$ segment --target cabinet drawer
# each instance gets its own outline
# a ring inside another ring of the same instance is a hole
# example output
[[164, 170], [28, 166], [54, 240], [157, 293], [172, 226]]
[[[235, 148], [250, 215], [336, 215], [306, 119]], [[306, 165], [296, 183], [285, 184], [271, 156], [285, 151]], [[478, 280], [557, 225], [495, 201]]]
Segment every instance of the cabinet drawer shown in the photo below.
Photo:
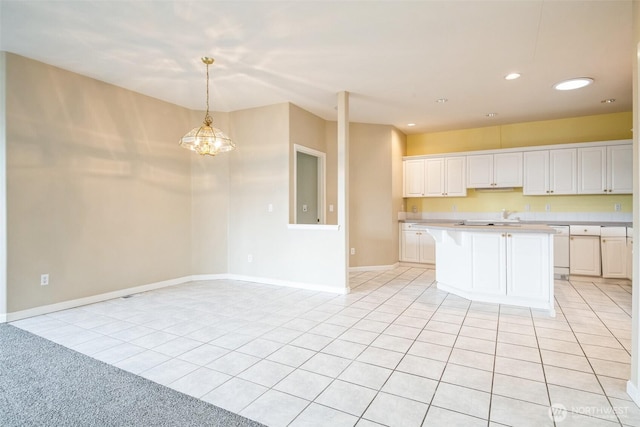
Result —
[[570, 235], [579, 235], [596, 236], [600, 236], [601, 232], [601, 226], [579, 225], [570, 225]]
[[606, 237], [625, 237], [626, 235], [626, 227], [601, 227], [601, 236]]

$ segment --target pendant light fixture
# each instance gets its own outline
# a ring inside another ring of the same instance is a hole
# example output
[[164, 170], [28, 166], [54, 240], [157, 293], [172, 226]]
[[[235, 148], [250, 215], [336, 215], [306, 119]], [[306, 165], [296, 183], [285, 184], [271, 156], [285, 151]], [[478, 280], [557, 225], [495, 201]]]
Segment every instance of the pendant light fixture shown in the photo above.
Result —
[[235, 145], [227, 135], [223, 131], [211, 126], [212, 119], [209, 113], [209, 65], [213, 64], [214, 59], [209, 57], [202, 57], [201, 60], [206, 66], [206, 82], [207, 86], [206, 99], [206, 112], [202, 126], [193, 129], [182, 137], [178, 145], [196, 152], [201, 155], [209, 155], [214, 156], [222, 152], [227, 152], [234, 149]]

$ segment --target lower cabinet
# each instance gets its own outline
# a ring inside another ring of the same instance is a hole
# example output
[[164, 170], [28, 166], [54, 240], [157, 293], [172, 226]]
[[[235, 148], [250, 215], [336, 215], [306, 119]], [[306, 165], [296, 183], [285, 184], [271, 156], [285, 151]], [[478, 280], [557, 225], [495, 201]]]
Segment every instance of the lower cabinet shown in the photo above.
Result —
[[505, 295], [517, 298], [536, 300], [548, 300], [550, 269], [552, 265], [549, 261], [549, 235], [517, 233], [471, 233], [472, 254], [471, 259], [472, 264], [471, 285], [473, 291], [486, 294]]
[[611, 237], [601, 236], [602, 268], [602, 277], [607, 278], [627, 278], [627, 236]]
[[574, 275], [601, 276], [601, 264], [600, 237], [596, 236], [582, 236], [574, 235], [570, 237], [570, 274]]
[[415, 228], [415, 224], [405, 223], [400, 225], [400, 261], [407, 262], [435, 264], [435, 239], [423, 229]]

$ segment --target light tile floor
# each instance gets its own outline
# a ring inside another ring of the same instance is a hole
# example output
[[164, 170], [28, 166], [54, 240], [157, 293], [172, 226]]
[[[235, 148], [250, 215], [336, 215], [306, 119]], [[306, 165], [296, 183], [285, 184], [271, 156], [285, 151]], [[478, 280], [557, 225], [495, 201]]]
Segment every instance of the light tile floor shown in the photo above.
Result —
[[587, 426], [640, 425], [640, 410], [624, 391], [630, 374], [631, 288], [629, 281], [578, 278], [556, 282], [556, 318], [543, 311], [502, 305], [472, 302], [436, 289], [433, 269], [400, 267], [390, 271], [357, 272], [350, 275], [351, 294], [339, 295], [228, 280], [195, 282], [13, 322], [14, 325], [128, 371], [271, 426], [497, 426], [502, 425], [529, 426]]

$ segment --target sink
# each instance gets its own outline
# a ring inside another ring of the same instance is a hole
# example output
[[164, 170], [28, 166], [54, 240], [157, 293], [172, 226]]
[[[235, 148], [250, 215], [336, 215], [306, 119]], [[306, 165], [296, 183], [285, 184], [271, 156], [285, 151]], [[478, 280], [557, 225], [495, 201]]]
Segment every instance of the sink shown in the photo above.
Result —
[[510, 219], [488, 220], [478, 220], [472, 219], [474, 220], [464, 220], [458, 225], [475, 226], [519, 226], [519, 220], [515, 219]]

